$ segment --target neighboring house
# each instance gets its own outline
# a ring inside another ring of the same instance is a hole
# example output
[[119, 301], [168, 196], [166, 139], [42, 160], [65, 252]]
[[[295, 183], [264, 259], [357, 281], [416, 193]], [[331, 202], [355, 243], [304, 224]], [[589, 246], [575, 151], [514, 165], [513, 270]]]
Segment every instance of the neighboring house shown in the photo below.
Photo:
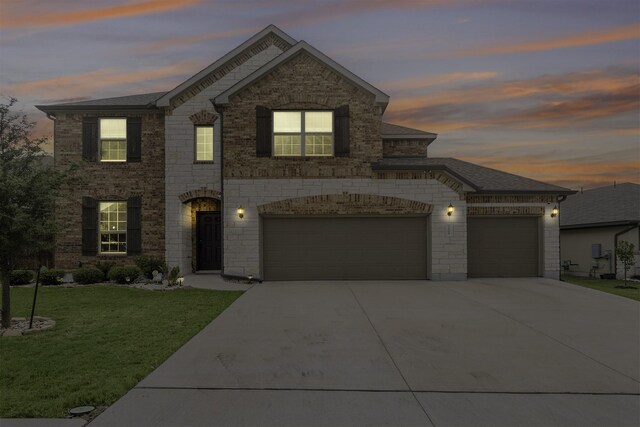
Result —
[[129, 256], [143, 254], [165, 258], [169, 265], [179, 265], [182, 271], [222, 270], [226, 275], [251, 276], [272, 280], [301, 279], [461, 279], [486, 276], [560, 276], [558, 218], [550, 216], [559, 197], [573, 192], [567, 189], [453, 159], [427, 157], [428, 147], [436, 138], [435, 134], [382, 122], [389, 97], [303, 41], [297, 41], [271, 25], [169, 92], [42, 106], [37, 107], [55, 120], [55, 165], [85, 161], [85, 179], [73, 193], [59, 199], [56, 217], [63, 228], [57, 236], [56, 261], [59, 267], [70, 268], [104, 259], [130, 263]]
[[617, 277], [624, 277], [623, 265], [616, 259], [615, 250], [618, 241], [625, 240], [635, 245], [636, 265], [629, 271], [629, 275], [640, 275], [640, 233], [639, 229], [640, 219], [640, 184], [626, 183], [584, 191], [568, 197], [560, 206], [561, 259], [566, 272], [578, 275], [599, 277], [603, 274], [613, 274], [617, 272]]

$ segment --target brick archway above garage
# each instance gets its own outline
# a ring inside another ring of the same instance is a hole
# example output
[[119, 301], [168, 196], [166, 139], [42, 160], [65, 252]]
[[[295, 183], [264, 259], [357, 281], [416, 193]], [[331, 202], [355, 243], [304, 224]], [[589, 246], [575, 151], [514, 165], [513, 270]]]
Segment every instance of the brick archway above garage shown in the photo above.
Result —
[[214, 190], [209, 189], [205, 187], [198, 189], [190, 190], [186, 192], [179, 195], [178, 197], [181, 202], [185, 203], [190, 201], [194, 199], [203, 198], [211, 198], [219, 200], [221, 199], [221, 192]]
[[341, 194], [328, 194], [286, 199], [265, 204], [257, 207], [259, 215], [382, 215], [425, 215], [432, 213], [433, 205], [417, 201], [395, 197], [372, 194], [350, 193]]

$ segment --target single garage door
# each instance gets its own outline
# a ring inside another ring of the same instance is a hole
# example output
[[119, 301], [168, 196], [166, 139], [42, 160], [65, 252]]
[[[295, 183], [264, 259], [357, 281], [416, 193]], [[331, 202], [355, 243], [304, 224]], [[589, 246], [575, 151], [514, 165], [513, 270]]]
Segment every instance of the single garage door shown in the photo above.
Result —
[[468, 228], [468, 277], [534, 277], [539, 275], [539, 219], [535, 217], [469, 217], [467, 222]]
[[304, 218], [263, 218], [262, 246], [263, 275], [266, 280], [330, 280], [353, 279], [425, 279], [427, 275], [427, 217], [306, 217]]

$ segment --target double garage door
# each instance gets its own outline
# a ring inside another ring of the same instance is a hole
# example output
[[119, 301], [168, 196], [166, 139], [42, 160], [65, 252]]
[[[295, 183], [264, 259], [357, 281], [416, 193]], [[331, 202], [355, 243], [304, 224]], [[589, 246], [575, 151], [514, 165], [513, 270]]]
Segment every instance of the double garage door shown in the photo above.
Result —
[[467, 223], [468, 241], [467, 245], [468, 261], [468, 277], [533, 277], [539, 275], [540, 246], [539, 217], [468, 217]]
[[262, 251], [263, 277], [268, 280], [322, 280], [365, 279], [423, 279], [427, 278], [428, 242], [427, 217], [346, 217], [311, 217], [297, 218], [265, 217], [262, 221]]

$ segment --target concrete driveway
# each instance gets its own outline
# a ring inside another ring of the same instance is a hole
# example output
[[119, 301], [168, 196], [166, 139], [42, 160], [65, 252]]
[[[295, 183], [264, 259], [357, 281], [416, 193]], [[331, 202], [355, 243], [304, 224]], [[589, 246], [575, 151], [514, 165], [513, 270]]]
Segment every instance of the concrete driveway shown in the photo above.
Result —
[[355, 425], [460, 426], [475, 425], [568, 426], [637, 425], [640, 420], [640, 303], [548, 279], [488, 279], [463, 282], [402, 281], [394, 282], [289, 282], [256, 285], [131, 391], [92, 422], [89, 426], [330, 426]]

